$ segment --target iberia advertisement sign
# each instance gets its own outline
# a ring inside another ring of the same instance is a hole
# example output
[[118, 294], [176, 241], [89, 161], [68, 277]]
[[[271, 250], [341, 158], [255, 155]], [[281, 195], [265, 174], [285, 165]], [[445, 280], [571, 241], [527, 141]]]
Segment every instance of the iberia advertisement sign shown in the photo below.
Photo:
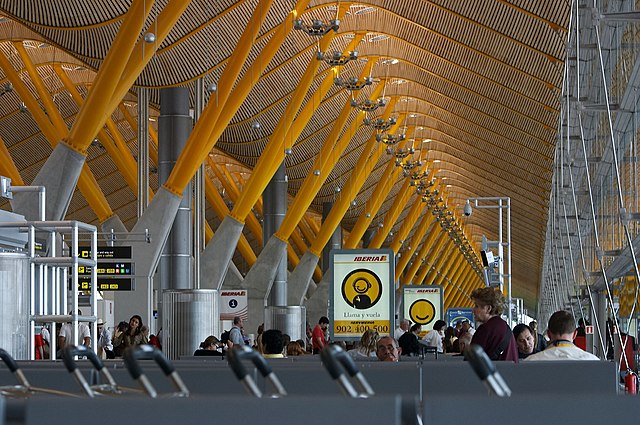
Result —
[[442, 319], [443, 313], [443, 288], [439, 285], [411, 285], [403, 287], [404, 318], [409, 320], [414, 324], [419, 324], [423, 326], [423, 330], [427, 330], [431, 329], [436, 320]]
[[330, 270], [332, 277], [330, 292], [330, 335], [333, 340], [358, 340], [367, 329], [376, 329], [380, 335], [388, 335], [393, 333], [394, 327], [394, 258], [393, 251], [388, 249], [369, 250], [365, 249], [357, 250], [331, 250], [330, 265]]

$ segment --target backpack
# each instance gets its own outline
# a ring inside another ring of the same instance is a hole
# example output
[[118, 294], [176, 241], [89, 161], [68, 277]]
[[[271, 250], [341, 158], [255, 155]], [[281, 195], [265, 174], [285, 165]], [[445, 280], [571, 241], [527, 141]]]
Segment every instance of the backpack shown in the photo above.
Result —
[[230, 332], [229, 330], [225, 330], [221, 335], [220, 341], [225, 344], [229, 341]]

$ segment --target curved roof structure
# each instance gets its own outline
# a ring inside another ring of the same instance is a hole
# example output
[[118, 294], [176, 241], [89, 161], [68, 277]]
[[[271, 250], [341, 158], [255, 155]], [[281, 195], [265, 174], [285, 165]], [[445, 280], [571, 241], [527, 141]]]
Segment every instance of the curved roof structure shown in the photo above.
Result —
[[[388, 222], [383, 246], [391, 246], [404, 221], [413, 221], [399, 251], [414, 256], [413, 262], [446, 255], [430, 236], [446, 231], [460, 257], [478, 269], [482, 237], [498, 239], [498, 209], [479, 209], [466, 218], [461, 209], [468, 198], [510, 198], [513, 296], [523, 298], [528, 308], [535, 308], [540, 280], [551, 187], [569, 16], [568, 1], [456, 0], [375, 0], [354, 2], [311, 0], [299, 15], [293, 13], [295, 1], [221, 0], [182, 1], [186, 8], [160, 41], [167, 17], [163, 13], [178, 0], [147, 0], [140, 8], [149, 12], [135, 17], [142, 29], [133, 35], [142, 50], [133, 50], [130, 62], [142, 61], [146, 52], [153, 55], [133, 83], [87, 151], [87, 163], [110, 207], [130, 229], [136, 221], [136, 195], [125, 175], [135, 169], [137, 149], [137, 95], [140, 88], [149, 88], [153, 140], [162, 87], [188, 86], [195, 107], [197, 80], [203, 80], [209, 104], [219, 102], [218, 94], [231, 89], [231, 100], [242, 102], [218, 137], [207, 161], [207, 174], [230, 208], [240, 194], [271, 137], [284, 120], [297, 120], [284, 138], [286, 174], [292, 199], [304, 191], [303, 180], [318, 171], [316, 162], [324, 145], [330, 144], [327, 159], [333, 166], [311, 204], [311, 215], [298, 236], [306, 245], [317, 230], [323, 204], [348, 195], [353, 199], [340, 224], [349, 233], [360, 220], [371, 230], [381, 229], [394, 206], [410, 193], [392, 228]], [[114, 41], [137, 2], [128, 0], [39, 2], [36, 7], [25, 1], [0, 0], [0, 53], [6, 60], [1, 64], [0, 135], [10, 157], [24, 185], [31, 183], [51, 153], [51, 145], [40, 121], [9, 77], [14, 72], [52, 123], [58, 125], [47, 109], [51, 103], [68, 129], [72, 127], [81, 109], [80, 104], [100, 78], [119, 78], [102, 73], [109, 50], [125, 55], [127, 50]], [[77, 190], [66, 217], [96, 223], [102, 219]], [[409, 210], [424, 199], [428, 206], [420, 215], [435, 213], [436, 219], [422, 231]], [[250, 42], [246, 61], [239, 52], [245, 31], [258, 34]], [[210, 207], [206, 216], [214, 232], [220, 220]], [[112, 145], [128, 150], [128, 159], [115, 159]], [[223, 75], [238, 65], [239, 77], [229, 82]], [[361, 187], [354, 186], [354, 169], [365, 173]], [[261, 247], [247, 229], [246, 234], [256, 253]], [[152, 164], [150, 186], [157, 191], [158, 181]], [[384, 197], [379, 209], [372, 208], [380, 191]], [[300, 256], [305, 246], [297, 243], [294, 249]], [[365, 158], [366, 167], [358, 169], [359, 158]], [[241, 271], [250, 267], [237, 258]], [[299, 102], [300, 109], [287, 107]], [[238, 94], [250, 87], [246, 96]]]

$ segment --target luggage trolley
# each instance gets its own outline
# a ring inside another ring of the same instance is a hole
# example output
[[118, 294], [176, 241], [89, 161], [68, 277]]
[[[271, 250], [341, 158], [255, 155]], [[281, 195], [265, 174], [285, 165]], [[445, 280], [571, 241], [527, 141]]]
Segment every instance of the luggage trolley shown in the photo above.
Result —
[[161, 351], [150, 345], [140, 345], [135, 347], [130, 347], [126, 349], [123, 355], [124, 364], [134, 380], [138, 381], [144, 391], [150, 398], [157, 398], [158, 394], [155, 388], [145, 374], [138, 360], [154, 360], [167, 377], [170, 379], [178, 391], [174, 393], [166, 394], [167, 396], [178, 397], [188, 397], [190, 393], [188, 389], [172, 364]]

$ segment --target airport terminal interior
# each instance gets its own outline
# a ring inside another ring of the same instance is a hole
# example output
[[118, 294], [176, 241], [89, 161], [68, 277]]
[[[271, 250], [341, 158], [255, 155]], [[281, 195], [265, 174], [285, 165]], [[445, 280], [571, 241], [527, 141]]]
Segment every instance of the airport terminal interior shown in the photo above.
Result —
[[[640, 207], [637, 141], [640, 124], [640, 9], [635, 0], [63, 0], [37, 2], [0, 0], [0, 311], [0, 356], [9, 366], [0, 385], [14, 385], [12, 357], [36, 385], [32, 388], [19, 373], [23, 403], [1, 386], [0, 423], [41, 423], [31, 407], [36, 401], [55, 409], [74, 410], [69, 393], [92, 398], [115, 378], [144, 389], [145, 408], [159, 424], [186, 408], [186, 423], [211, 416], [201, 399], [216, 394], [221, 420], [243, 410], [249, 422], [287, 422], [298, 415], [310, 416], [296, 397], [324, 412], [346, 400], [339, 387], [353, 399], [339, 409], [345, 423], [445, 423], [458, 395], [468, 398], [461, 420], [473, 420], [475, 409], [517, 411], [517, 404], [504, 404], [505, 395], [555, 407], [557, 423], [577, 418], [587, 424], [637, 411], [639, 405], [624, 393], [636, 393], [639, 292]], [[354, 376], [339, 347], [311, 355], [311, 331], [326, 315], [330, 340], [350, 349], [371, 328], [380, 336], [393, 334], [403, 318], [422, 325], [423, 335], [441, 318], [451, 327], [467, 319], [473, 324], [478, 302], [471, 294], [491, 286], [505, 299], [502, 317], [510, 327], [537, 321], [535, 340], [542, 339], [553, 312], [569, 311], [582, 332], [581, 347], [601, 359], [588, 367], [578, 362], [542, 367], [534, 362], [491, 362], [466, 350], [470, 361], [425, 349], [390, 370], [375, 362], [357, 362], [363, 374]], [[151, 347], [111, 361], [84, 380], [92, 364], [74, 357], [95, 357], [83, 350], [55, 352], [60, 338], [51, 338], [49, 361], [38, 361], [38, 340], [43, 328], [55, 336], [68, 325], [73, 339], [87, 329], [88, 349], [97, 352], [100, 328], [115, 333], [134, 319], [163, 345], [163, 355]], [[248, 346], [256, 346], [262, 330], [276, 329], [307, 344], [305, 361], [289, 356], [285, 363], [264, 362], [242, 347], [224, 351], [230, 362], [192, 356], [210, 334], [220, 340], [237, 318], [241, 318]], [[100, 410], [133, 409], [143, 396], [118, 390], [100, 398]], [[154, 357], [171, 384], [154, 390], [135, 362]], [[586, 403], [607, 400], [612, 408], [592, 416], [577, 412], [576, 393]], [[344, 374], [371, 380], [361, 391], [344, 388]], [[146, 400], [178, 390], [161, 408]], [[57, 385], [65, 366], [77, 381]], [[35, 388], [51, 386], [60, 393], [49, 398]], [[548, 393], [549, 378], [556, 377], [558, 394]], [[275, 389], [281, 400], [264, 400]]]

